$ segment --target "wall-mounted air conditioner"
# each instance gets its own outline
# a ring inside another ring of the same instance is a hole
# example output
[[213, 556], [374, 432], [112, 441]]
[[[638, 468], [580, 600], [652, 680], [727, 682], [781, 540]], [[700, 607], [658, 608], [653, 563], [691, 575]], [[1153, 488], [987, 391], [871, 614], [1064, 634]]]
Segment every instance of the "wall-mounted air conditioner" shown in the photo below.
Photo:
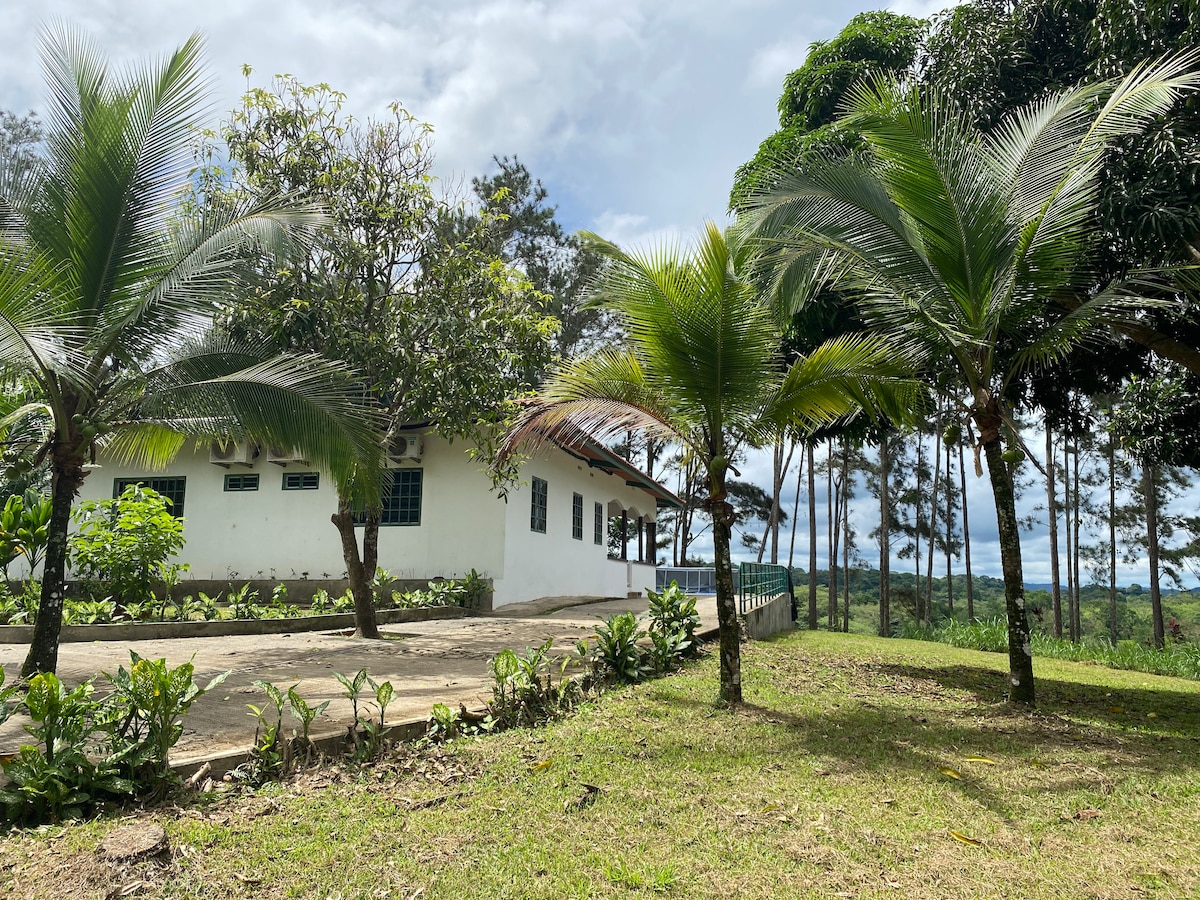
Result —
[[421, 435], [413, 434], [411, 435], [398, 435], [394, 437], [388, 450], [389, 462], [397, 463], [403, 460], [420, 460], [423, 452], [423, 439]]
[[209, 452], [209, 463], [227, 468], [233, 465], [250, 467], [258, 453], [258, 448], [253, 444], [241, 442], [215, 440], [210, 443]]
[[307, 463], [303, 455], [299, 451], [294, 448], [278, 446], [279, 445], [269, 445], [266, 452], [268, 461], [277, 465], [284, 467], [289, 463]]

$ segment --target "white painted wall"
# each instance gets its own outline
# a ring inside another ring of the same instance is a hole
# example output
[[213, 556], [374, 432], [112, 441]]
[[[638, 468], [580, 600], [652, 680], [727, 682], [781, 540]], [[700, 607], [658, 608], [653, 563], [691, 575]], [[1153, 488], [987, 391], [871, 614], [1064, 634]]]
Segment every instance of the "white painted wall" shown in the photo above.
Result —
[[[492, 492], [490, 479], [468, 455], [462, 441], [452, 445], [433, 435], [425, 435], [422, 461], [403, 463], [424, 470], [420, 526], [381, 526], [378, 563], [400, 578], [460, 577], [473, 568], [494, 580], [496, 606], [548, 596], [625, 596], [628, 568], [636, 572], [631, 590], [640, 591], [653, 584], [653, 567], [607, 560], [605, 543], [593, 543], [593, 511], [596, 500], [607, 506], [613, 500], [653, 517], [654, 497], [625, 483], [623, 476], [606, 474], [552, 446], [527, 464], [507, 503]], [[111, 498], [115, 479], [163, 475], [187, 477], [184, 516], [186, 545], [179, 559], [192, 567], [185, 577], [197, 579], [308, 578], [344, 577], [339, 537], [329, 518], [336, 509], [336, 493], [328, 477], [321, 472], [318, 490], [282, 490], [284, 472], [314, 471], [300, 462], [281, 467], [260, 457], [252, 465], [226, 468], [209, 463], [207, 447], [191, 454], [185, 452], [165, 473], [150, 473], [104, 461], [84, 482], [80, 500]], [[531, 476], [545, 477], [550, 487], [546, 535], [530, 531]], [[225, 474], [259, 473], [259, 491], [225, 492]], [[571, 528], [572, 493], [584, 494], [584, 540], [573, 540]]]
[[[542, 596], [593, 596], [624, 597], [628, 591], [641, 592], [654, 585], [654, 566], [608, 560], [606, 532], [600, 545], [594, 542], [594, 503], [599, 502], [605, 507], [605, 523], [611, 500], [626, 509], [636, 507], [649, 520], [654, 518], [655, 499], [641, 490], [627, 485], [623, 476], [606, 473], [555, 448], [549, 448], [524, 464], [520, 487], [510, 492], [506, 523], [508, 535], [505, 558], [505, 578], [496, 588], [495, 605]], [[543, 534], [531, 531], [531, 477], [545, 478], [548, 485], [547, 533]], [[572, 502], [575, 491], [584, 496], [584, 530], [583, 541], [572, 538]], [[629, 555], [636, 557], [636, 539], [630, 543]]]

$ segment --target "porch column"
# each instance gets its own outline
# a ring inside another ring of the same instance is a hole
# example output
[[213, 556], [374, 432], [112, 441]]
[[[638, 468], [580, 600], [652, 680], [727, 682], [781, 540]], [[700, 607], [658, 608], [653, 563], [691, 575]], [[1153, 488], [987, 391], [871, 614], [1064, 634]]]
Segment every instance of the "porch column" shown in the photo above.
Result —
[[638, 562], [645, 562], [644, 527], [644, 518], [640, 515], [637, 520], [638, 548]]
[[621, 519], [621, 538], [620, 559], [627, 560], [628, 556], [627, 550], [628, 536], [628, 511], [622, 508]]
[[657, 564], [656, 529], [656, 521], [651, 521], [646, 523], [647, 536], [646, 540], [648, 551], [648, 557], [647, 561], [653, 564]]

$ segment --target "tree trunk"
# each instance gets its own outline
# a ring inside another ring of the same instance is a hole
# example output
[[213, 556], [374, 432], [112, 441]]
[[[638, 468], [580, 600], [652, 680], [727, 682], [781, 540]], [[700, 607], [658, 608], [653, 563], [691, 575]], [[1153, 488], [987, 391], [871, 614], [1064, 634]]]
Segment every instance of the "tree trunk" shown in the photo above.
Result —
[[924, 606], [924, 596], [921, 585], [921, 535], [923, 436], [919, 427], [916, 432], [917, 445], [916, 462], [916, 488], [914, 498], [914, 611], [918, 625], [925, 622]]
[[954, 600], [952, 580], [952, 554], [953, 524], [951, 464], [951, 449], [948, 443], [944, 442], [946, 471], [945, 478], [945, 500], [946, 576], [947, 612], [949, 619], [954, 619]]
[[840, 534], [840, 510], [838, 506], [841, 494], [840, 487], [835, 491], [834, 448], [832, 438], [827, 445], [827, 469], [828, 473], [827, 496], [827, 542], [828, 546], [827, 559], [828, 572], [827, 601], [827, 627], [831, 630], [836, 630], [837, 609], [838, 541]]
[[879, 448], [880, 521], [879, 542], [880, 551], [879, 560], [880, 579], [879, 584], [879, 635], [886, 637], [891, 635], [890, 620], [890, 541], [891, 517], [889, 484], [891, 464], [889, 437], [886, 431], [881, 436]]
[[799, 496], [802, 486], [804, 474], [804, 457], [802, 455], [798, 464], [798, 469], [795, 495], [794, 500], [791, 531], [789, 548], [788, 565], [789, 572], [793, 568], [794, 560], [795, 541], [798, 517], [799, 500]]
[[842, 485], [841, 493], [843, 498], [841, 508], [842, 547], [843, 557], [842, 575], [843, 587], [842, 632], [848, 633], [850, 607], [850, 587], [849, 552], [850, 536], [848, 510], [851, 489], [850, 478], [850, 456], [849, 441], [844, 441], [843, 446]]
[[742, 691], [740, 675], [740, 634], [733, 583], [730, 542], [733, 508], [722, 500], [709, 498], [708, 505], [712, 519], [717, 601], [720, 666], [720, 698], [731, 704], [742, 703]]
[[815, 487], [814, 444], [810, 441], [806, 447], [809, 533], [809, 573], [808, 596], [808, 628], [815, 631], [818, 627], [817, 543]]
[[1148, 555], [1149, 559], [1150, 593], [1154, 647], [1161, 650], [1165, 647], [1165, 630], [1161, 598], [1160, 573], [1159, 569], [1160, 561], [1157, 484], [1156, 485], [1157, 466], [1146, 462], [1143, 466], [1143, 490], [1145, 505]]
[[1115, 440], [1110, 437], [1108, 444], [1109, 492], [1108, 525], [1109, 529], [1109, 628], [1111, 641], [1115, 645], [1118, 639], [1117, 582], [1116, 507]]
[[931, 490], [926, 577], [925, 626], [929, 626], [932, 622], [932, 610], [933, 590], [932, 577], [937, 529], [939, 483], [941, 479], [941, 456], [940, 449], [941, 433], [940, 429], [935, 429], [934, 446], [935, 466]]
[[1011, 472], [1003, 459], [999, 431], [1001, 419], [997, 411], [989, 408], [975, 413], [986, 456], [997, 516], [1008, 628], [1008, 644], [1010, 671], [1008, 693], [1010, 702], [1033, 705], [1035, 701], [1031, 640], [1026, 608], [1019, 531]]
[[[364, 546], [364, 554], [360, 556], [353, 518], [348, 499], [339, 496], [338, 510], [330, 519], [337, 529], [342, 543], [343, 555], [355, 608], [355, 636], [377, 639], [380, 635], [376, 615], [371, 580], [374, 574], [374, 568], [367, 576], [365, 561], [368, 552], [375, 553], [369, 546]], [[377, 548], [377, 523], [375, 544]], [[374, 515], [378, 523], [378, 511]]]
[[84, 458], [68, 449], [76, 442], [69, 437], [67, 441], [56, 441], [51, 454], [51, 516], [49, 520], [40, 599], [31, 642], [21, 670], [21, 677], [28, 678], [39, 673], [55, 672], [57, 665], [66, 580], [67, 543], [72, 504], [87, 474], [83, 468]]
[[1066, 564], [1067, 626], [1068, 638], [1073, 642], [1077, 639], [1074, 633], [1073, 596], [1073, 586], [1077, 575], [1073, 568], [1073, 559], [1070, 549], [1071, 524], [1072, 518], [1070, 464], [1070, 449], [1064, 440], [1063, 488], [1064, 492], [1063, 504], [1064, 526], [1067, 542]]
[[1062, 638], [1062, 610], [1061, 581], [1058, 538], [1058, 513], [1055, 476], [1055, 455], [1053, 451], [1053, 436], [1047, 424], [1045, 437], [1046, 467], [1046, 481], [1050, 558], [1054, 634], [1056, 638]]
[[1072, 628], [1076, 641], [1082, 641], [1081, 598], [1082, 573], [1080, 543], [1080, 531], [1082, 515], [1080, 481], [1080, 446], [1077, 442], [1073, 462], [1073, 532], [1069, 539], [1075, 576], [1071, 608], [1073, 617]]
[[966, 583], [966, 593], [968, 621], [974, 621], [974, 599], [969, 528], [965, 462], [963, 445], [960, 441], [958, 449], [962, 515], [963, 523], [964, 551], [964, 559]]

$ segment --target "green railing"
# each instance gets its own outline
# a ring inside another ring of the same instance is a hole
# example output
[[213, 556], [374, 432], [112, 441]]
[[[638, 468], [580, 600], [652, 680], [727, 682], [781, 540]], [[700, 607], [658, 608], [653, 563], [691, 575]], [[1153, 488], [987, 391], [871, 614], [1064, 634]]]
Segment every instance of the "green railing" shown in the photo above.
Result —
[[790, 574], [786, 566], [779, 565], [748, 563], [740, 563], [739, 568], [739, 592], [740, 610], [743, 615], [749, 610], [762, 605], [782, 594], [791, 594], [792, 588]]

